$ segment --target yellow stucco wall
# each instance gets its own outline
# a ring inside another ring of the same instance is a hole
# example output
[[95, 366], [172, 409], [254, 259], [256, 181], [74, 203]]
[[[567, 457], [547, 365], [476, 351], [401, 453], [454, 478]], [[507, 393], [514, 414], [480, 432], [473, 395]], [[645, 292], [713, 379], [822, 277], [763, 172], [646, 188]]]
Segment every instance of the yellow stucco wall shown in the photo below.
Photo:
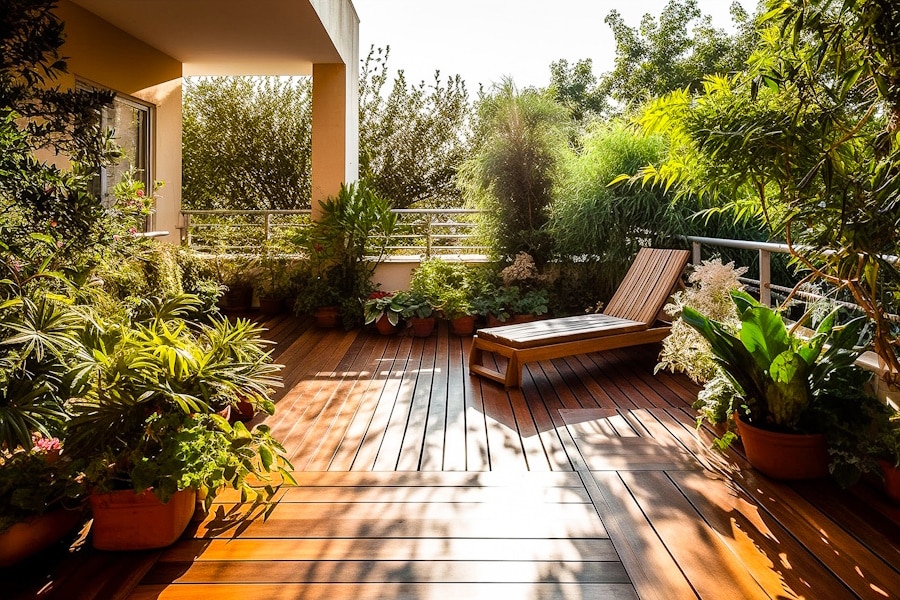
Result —
[[180, 213], [182, 169], [181, 152], [182, 122], [182, 63], [138, 40], [67, 0], [62, 0], [56, 12], [64, 22], [66, 41], [60, 53], [68, 58], [69, 76], [62, 84], [74, 86], [76, 79], [81, 79], [134, 97], [152, 106], [151, 151], [150, 161], [153, 179], [165, 181], [155, 217], [155, 229], [170, 231], [169, 241], [178, 241], [178, 220]]

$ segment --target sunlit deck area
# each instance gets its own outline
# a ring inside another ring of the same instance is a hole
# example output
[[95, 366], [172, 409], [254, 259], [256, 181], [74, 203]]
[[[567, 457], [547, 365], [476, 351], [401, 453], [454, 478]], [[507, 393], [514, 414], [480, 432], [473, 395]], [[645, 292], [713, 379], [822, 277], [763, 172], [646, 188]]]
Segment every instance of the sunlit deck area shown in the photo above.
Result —
[[787, 484], [772, 481], [748, 468], [738, 448], [724, 455], [708, 449], [713, 433], [694, 429], [696, 387], [684, 377], [652, 373], [658, 347], [646, 346], [528, 364], [521, 389], [505, 390], [501, 385], [469, 376], [465, 360], [471, 340], [449, 334], [445, 326], [430, 338], [384, 337], [368, 331], [317, 330], [306, 319], [284, 316], [267, 322], [278, 362], [286, 365], [275, 416], [266, 421], [289, 450], [300, 487], [282, 488], [267, 520], [257, 511], [237, 507], [235, 495], [222, 494], [208, 516], [197, 517], [181, 541], [166, 550], [127, 554], [57, 548], [3, 578], [0, 589], [38, 598], [257, 598], [261, 599], [316, 598], [392, 599], [397, 598], [645, 598], [896, 598], [900, 592], [900, 511], [866, 483], [844, 492], [828, 481]]

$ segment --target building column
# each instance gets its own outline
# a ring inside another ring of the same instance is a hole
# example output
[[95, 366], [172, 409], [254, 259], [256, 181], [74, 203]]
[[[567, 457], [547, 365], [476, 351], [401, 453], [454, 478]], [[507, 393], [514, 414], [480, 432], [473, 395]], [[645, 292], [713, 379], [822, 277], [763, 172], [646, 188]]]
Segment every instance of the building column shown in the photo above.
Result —
[[350, 70], [343, 64], [313, 64], [312, 129], [312, 215], [315, 220], [321, 213], [319, 202], [338, 193], [342, 183], [355, 182], [358, 176], [358, 72], [355, 64]]

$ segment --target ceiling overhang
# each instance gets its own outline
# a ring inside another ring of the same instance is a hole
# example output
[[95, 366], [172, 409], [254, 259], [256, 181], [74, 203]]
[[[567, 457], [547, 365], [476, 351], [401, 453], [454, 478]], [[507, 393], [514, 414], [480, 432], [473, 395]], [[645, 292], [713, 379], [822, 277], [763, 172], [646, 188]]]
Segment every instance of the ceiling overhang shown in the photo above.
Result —
[[[183, 63], [184, 75], [311, 75], [313, 63], [344, 63], [335, 43], [310, 0], [136, 0], [71, 0], [76, 4], [139, 40]], [[349, 3], [350, 0], [331, 0]]]

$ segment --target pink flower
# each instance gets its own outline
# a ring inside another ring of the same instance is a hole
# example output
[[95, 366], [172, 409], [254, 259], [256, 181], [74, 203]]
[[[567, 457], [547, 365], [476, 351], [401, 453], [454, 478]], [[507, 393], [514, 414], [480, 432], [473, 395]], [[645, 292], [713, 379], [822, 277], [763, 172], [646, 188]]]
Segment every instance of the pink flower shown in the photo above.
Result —
[[144, 196], [144, 192], [142, 189], [138, 189], [136, 192], [137, 197], [139, 197], [139, 198]]
[[128, 231], [131, 234], [136, 234], [137, 232], [137, 228], [135, 227], [130, 227]]
[[56, 247], [59, 249], [61, 249], [63, 247], [63, 243], [62, 240], [58, 240], [56, 243]]
[[51, 451], [57, 451], [62, 447], [59, 439], [55, 437], [51, 438], [46, 438], [35, 432], [32, 436], [32, 442], [35, 452], [45, 454]]

